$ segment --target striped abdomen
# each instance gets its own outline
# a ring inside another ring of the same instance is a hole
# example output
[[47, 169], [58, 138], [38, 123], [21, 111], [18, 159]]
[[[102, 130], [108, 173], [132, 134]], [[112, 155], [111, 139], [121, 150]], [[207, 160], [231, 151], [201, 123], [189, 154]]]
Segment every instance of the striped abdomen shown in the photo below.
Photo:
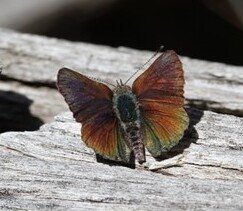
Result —
[[140, 163], [146, 162], [145, 161], [144, 144], [143, 145], [142, 137], [140, 131], [141, 126], [139, 120], [138, 120], [134, 122], [124, 123], [123, 122], [122, 127], [124, 131], [124, 135], [126, 140], [127, 140], [131, 147], [134, 153], [135, 157], [138, 161]]

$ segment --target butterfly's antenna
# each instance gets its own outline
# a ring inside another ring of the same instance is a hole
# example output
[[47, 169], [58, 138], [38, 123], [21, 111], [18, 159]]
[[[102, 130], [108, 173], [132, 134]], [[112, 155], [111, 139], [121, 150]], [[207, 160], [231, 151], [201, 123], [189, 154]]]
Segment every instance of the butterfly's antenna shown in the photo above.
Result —
[[124, 85], [121, 79], [120, 80], [120, 84], [123, 85]]
[[137, 74], [140, 70], [144, 68], [144, 66], [146, 66], [155, 56], [156, 58], [156, 56], [159, 52], [163, 50], [164, 46], [161, 45], [159, 49], [147, 60], [144, 64], [137, 69], [137, 71], [136, 71], [129, 77], [125, 83], [126, 85], [127, 83], [127, 82]]
[[103, 84], [109, 85], [115, 87], [117, 87], [115, 85], [106, 81], [101, 80], [100, 78], [96, 78], [89, 76], [87, 77], [98, 82], [105, 83]]

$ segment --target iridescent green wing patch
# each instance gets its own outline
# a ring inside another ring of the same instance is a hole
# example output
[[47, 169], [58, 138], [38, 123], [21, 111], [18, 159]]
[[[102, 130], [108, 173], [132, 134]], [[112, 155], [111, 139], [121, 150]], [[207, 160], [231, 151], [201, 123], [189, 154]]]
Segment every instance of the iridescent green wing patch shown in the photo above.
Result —
[[147, 149], [151, 154], [153, 157], [157, 157], [161, 155], [161, 144], [159, 139], [154, 132], [151, 126], [151, 125], [148, 120], [145, 120], [143, 121], [142, 130], [144, 138], [144, 143]]

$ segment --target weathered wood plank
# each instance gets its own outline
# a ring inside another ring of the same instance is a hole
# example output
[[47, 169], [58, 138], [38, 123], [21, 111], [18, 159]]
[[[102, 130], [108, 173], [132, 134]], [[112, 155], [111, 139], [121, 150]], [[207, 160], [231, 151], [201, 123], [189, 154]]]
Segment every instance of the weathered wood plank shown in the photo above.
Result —
[[[109, 80], [114, 82], [116, 78], [126, 79], [134, 72], [137, 67], [144, 63], [152, 54], [151, 52], [134, 50], [126, 48], [113, 48], [83, 43], [75, 43], [31, 35], [17, 33], [12, 31], [0, 29], [0, 58], [5, 67], [3, 74], [8, 77], [13, 79], [31, 83], [35, 83], [54, 86], [55, 83], [57, 70], [64, 66], [72, 68], [91, 76]], [[184, 65], [186, 80], [185, 95], [191, 105], [199, 108], [212, 110], [219, 112], [243, 116], [243, 67], [239, 67], [216, 63], [181, 57]]]
[[[107, 163], [97, 162], [93, 151], [85, 146], [80, 140], [80, 125], [73, 120], [70, 112], [57, 116], [55, 122], [43, 126], [39, 131], [31, 132], [9, 132], [0, 135], [0, 209], [22, 209], [33, 210], [40, 209], [47, 210], [51, 209], [62, 210], [85, 210], [89, 209], [110, 210], [124, 209], [135, 210], [146, 210], [171, 209], [175, 210], [196, 209], [215, 210], [213, 209], [238, 210], [243, 210], [243, 137], [243, 119], [238, 117], [223, 115], [205, 111], [190, 110], [191, 122], [190, 129], [180, 144], [166, 155], [171, 158], [160, 161], [156, 161], [147, 154], [148, 161], [145, 166], [140, 166], [135, 169]], [[148, 171], [150, 167], [154, 172]]]

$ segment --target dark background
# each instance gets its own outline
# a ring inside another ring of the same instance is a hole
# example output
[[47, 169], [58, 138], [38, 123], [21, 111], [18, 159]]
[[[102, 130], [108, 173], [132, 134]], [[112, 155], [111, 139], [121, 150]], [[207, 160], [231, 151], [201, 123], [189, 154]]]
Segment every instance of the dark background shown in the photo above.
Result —
[[[80, 41], [113, 46], [125, 46], [138, 49], [143, 49], [155, 51], [160, 45], [164, 45], [168, 49], [175, 49], [179, 54], [195, 58], [220, 62], [238, 65], [243, 65], [243, 31], [219, 16], [203, 4], [203, 1], [183, 0], [153, 0], [149, 1], [145, 0], [123, 0], [116, 3], [104, 11], [99, 11], [85, 19], [82, 10], [77, 7], [66, 9], [59, 13], [58, 18], [51, 22], [48, 27], [35, 27], [33, 31], [29, 28], [24, 30], [34, 33], [76, 41]], [[227, 3], [223, 6], [227, 7]]]

